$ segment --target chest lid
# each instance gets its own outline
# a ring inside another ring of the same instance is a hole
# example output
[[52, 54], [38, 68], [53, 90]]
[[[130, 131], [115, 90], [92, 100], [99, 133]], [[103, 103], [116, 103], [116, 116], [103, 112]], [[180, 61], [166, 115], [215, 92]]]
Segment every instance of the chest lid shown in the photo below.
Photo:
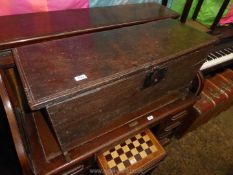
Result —
[[147, 69], [155, 65], [167, 62], [177, 57], [213, 43], [216, 39], [208, 34], [198, 31], [190, 27], [184, 25], [175, 20], [168, 19], [155, 22], [106, 31], [88, 34], [40, 43], [24, 46], [14, 49], [14, 57], [28, 100], [29, 104], [32, 109], [38, 109], [48, 105], [60, 102], [78, 95], [82, 95], [89, 91], [95, 91], [102, 86]]

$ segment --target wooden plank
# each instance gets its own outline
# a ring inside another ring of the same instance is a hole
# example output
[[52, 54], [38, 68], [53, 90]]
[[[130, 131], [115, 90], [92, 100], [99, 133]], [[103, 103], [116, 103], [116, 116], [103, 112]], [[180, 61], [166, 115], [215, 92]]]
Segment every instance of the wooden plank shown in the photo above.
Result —
[[163, 6], [156, 3], [144, 3], [142, 4], [133, 4], [110, 7], [101, 7], [86, 9], [71, 10], [61, 11], [57, 11], [45, 13], [39, 13], [4, 16], [0, 17], [0, 49], [6, 48], [10, 48], [31, 43], [58, 38], [81, 34], [86, 33], [111, 29], [154, 21], [166, 18], [177, 18], [179, 15], [175, 12]]

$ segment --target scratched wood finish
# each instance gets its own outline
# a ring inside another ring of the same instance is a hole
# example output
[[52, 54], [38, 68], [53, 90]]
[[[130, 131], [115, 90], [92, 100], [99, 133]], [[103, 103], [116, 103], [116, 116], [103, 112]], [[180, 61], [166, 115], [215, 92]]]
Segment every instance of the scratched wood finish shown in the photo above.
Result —
[[[94, 132], [96, 137], [100, 134], [99, 130], [113, 122], [121, 120], [119, 117], [127, 114], [149, 104], [168, 92], [188, 86], [196, 74], [210, 48], [209, 45], [215, 41], [215, 38], [179, 23], [178, 21], [172, 20], [164, 20], [156, 22], [108, 31], [41, 43], [28, 46], [24, 46], [14, 50], [15, 59], [31, 109], [47, 108], [48, 116], [51, 122], [59, 142], [63, 150], [68, 150], [92, 138], [87, 136]], [[154, 66], [165, 67], [167, 70], [166, 75], [161, 82], [149, 88], [143, 89], [143, 83], [148, 72]], [[85, 74], [88, 78], [78, 82], [74, 80], [74, 76]], [[192, 34], [193, 40], [189, 39]]]
[[65, 37], [71, 35], [75, 35], [83, 33], [87, 33], [100, 30], [105, 30], [120, 27], [133, 25], [166, 18], [178, 18], [179, 16], [177, 13], [163, 6], [156, 3], [144, 3], [142, 4], [137, 4], [125, 5], [110, 7], [100, 7], [88, 9], [84, 9], [72, 10], [38, 13], [17, 15], [5, 16], [0, 17], [0, 48], [11, 48], [17, 46], [34, 42], [38, 42], [44, 40], [53, 39], [59, 37]]

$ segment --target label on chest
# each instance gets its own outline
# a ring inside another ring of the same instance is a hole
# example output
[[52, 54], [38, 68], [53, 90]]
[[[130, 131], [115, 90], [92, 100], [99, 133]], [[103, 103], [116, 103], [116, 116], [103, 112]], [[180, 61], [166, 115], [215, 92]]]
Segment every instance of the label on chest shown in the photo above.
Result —
[[75, 81], [80, 81], [88, 78], [87, 77], [85, 74], [81, 74], [83, 75], [79, 75], [75, 77], [74, 76]]

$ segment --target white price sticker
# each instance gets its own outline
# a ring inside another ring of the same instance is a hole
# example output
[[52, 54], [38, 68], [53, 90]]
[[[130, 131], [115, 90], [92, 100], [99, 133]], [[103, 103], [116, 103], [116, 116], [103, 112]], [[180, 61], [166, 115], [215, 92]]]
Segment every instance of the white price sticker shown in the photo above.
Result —
[[147, 117], [147, 121], [148, 119], [149, 121], [154, 119], [154, 117], [155, 116], [151, 115]]
[[83, 75], [79, 75], [75, 77], [74, 76], [75, 81], [80, 81], [88, 78], [87, 77], [85, 74], [81, 74]]

